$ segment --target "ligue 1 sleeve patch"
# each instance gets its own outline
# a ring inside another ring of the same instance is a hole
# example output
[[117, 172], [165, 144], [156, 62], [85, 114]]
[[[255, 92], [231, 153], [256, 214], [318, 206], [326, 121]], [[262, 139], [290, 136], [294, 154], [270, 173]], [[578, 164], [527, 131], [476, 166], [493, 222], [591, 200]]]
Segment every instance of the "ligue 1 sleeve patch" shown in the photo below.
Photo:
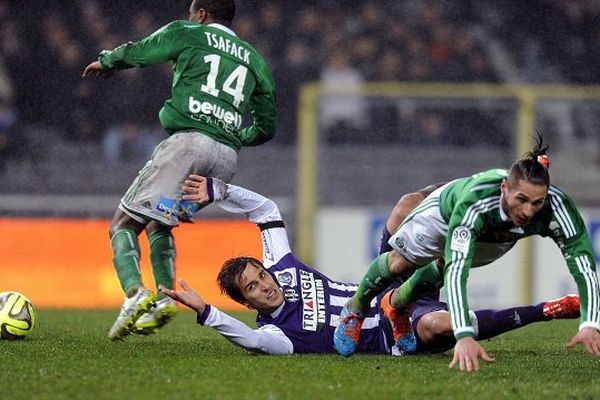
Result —
[[470, 229], [464, 226], [458, 226], [453, 232], [451, 242], [451, 250], [464, 254], [468, 253], [471, 237], [471, 233]]

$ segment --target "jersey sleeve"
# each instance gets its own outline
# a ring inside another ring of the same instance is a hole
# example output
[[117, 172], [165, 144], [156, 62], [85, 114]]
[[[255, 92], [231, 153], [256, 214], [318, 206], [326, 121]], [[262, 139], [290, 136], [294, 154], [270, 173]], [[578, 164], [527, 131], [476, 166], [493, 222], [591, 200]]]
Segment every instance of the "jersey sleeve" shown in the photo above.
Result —
[[239, 138], [244, 146], [256, 146], [264, 143], [270, 140], [275, 134], [277, 122], [277, 105], [274, 79], [265, 61], [261, 59], [258, 67], [256, 71], [257, 80], [257, 84], [251, 96], [249, 104], [249, 108], [253, 118], [253, 124], [239, 131]]
[[483, 212], [488, 211], [488, 207], [480, 201], [466, 201], [457, 203], [450, 217], [444, 255], [445, 259], [444, 282], [454, 336], [457, 340], [464, 337], [474, 337], [475, 331], [470, 316], [466, 290], [468, 277], [472, 264], [476, 238], [484, 223]]
[[[245, 214], [249, 221], [256, 223], [261, 231], [263, 250], [263, 264], [267, 268], [275, 264], [283, 257], [291, 252], [289, 242], [281, 214], [275, 202], [259, 194], [244, 188], [238, 186], [226, 184], [227, 191], [222, 200], [216, 199], [217, 205], [224, 210], [233, 213], [240, 213]], [[216, 179], [212, 179], [213, 186], [222, 184]], [[213, 192], [217, 192], [216, 188]]]
[[98, 59], [104, 68], [109, 70], [116, 69], [123, 69], [135, 67], [143, 67], [161, 63], [168, 61], [175, 60], [185, 45], [185, 27], [181, 21], [176, 21], [164, 26], [140, 41], [134, 42], [128, 42], [121, 45], [113, 50], [105, 50], [100, 53]]
[[283, 332], [283, 331], [274, 325], [266, 325], [258, 329], [254, 330], [249, 327], [240, 321], [222, 312], [215, 307], [207, 305], [203, 313], [198, 315], [197, 320], [199, 324], [213, 328], [233, 344], [250, 351], [277, 355], [292, 354], [294, 350], [292, 342]]
[[573, 201], [567, 196], [562, 193], [554, 192], [549, 195], [553, 213], [550, 228], [550, 236], [558, 245], [564, 257], [570, 272], [577, 285], [580, 298], [580, 329], [590, 327], [600, 330], [600, 293], [598, 280], [591, 242], [584, 222]]

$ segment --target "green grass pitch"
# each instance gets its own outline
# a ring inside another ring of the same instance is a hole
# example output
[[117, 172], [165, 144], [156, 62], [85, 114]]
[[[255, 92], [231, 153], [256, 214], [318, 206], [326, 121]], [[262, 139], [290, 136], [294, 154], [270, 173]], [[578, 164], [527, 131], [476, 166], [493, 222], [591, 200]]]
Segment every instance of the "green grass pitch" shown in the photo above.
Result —
[[[210, 329], [195, 324], [195, 313], [184, 312], [158, 335], [147, 337], [128, 337], [126, 341], [114, 343], [105, 338], [107, 331], [118, 311], [78, 310], [38, 310], [39, 324], [35, 332], [26, 340], [14, 342], [0, 340], [0, 397], [4, 399], [208, 399], [516, 399], [600, 399], [600, 359], [587, 354], [580, 348], [568, 352], [563, 346], [577, 328], [576, 321], [556, 321], [530, 326], [483, 343], [496, 362], [491, 365], [483, 365], [480, 372], [469, 374], [447, 369], [452, 355], [397, 357], [386, 356], [360, 355], [345, 359], [336, 355], [314, 355], [276, 356], [253, 355], [233, 346]], [[236, 315], [250, 324], [253, 318], [251, 313]]]

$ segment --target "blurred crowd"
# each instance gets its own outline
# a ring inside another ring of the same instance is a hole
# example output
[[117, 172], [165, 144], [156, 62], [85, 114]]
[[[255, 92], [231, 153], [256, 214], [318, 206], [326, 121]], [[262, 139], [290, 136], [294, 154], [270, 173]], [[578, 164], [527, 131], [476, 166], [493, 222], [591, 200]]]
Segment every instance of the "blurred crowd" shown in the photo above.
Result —
[[[24, 126], [40, 126], [62, 139], [74, 143], [94, 143], [107, 162], [117, 162], [133, 158], [144, 158], [164, 135], [158, 123], [157, 113], [170, 91], [171, 70], [169, 65], [124, 71], [107, 80], [81, 79], [83, 68], [103, 49], [111, 49], [126, 41], [140, 39], [172, 20], [186, 18], [189, 1], [165, 2], [142, 2], [107, 0], [45, 0], [26, 7], [18, 0], [0, 0], [0, 166], [9, 157], [22, 157], [28, 155]], [[475, 33], [482, 29], [478, 1], [308, 0], [238, 1], [238, 14], [233, 28], [239, 36], [251, 43], [270, 63], [278, 88], [280, 126], [275, 141], [285, 145], [295, 143], [299, 86], [308, 81], [322, 81], [325, 85], [350, 86], [372, 81], [431, 82], [496, 82], [500, 81], [485, 46]], [[511, 135], [493, 131], [498, 121], [505, 118], [503, 111], [484, 107], [463, 109], [420, 107], [404, 102], [348, 96], [344, 98], [321, 102], [320, 125], [330, 142], [454, 144], [459, 145], [468, 141], [473, 132], [484, 130], [492, 144], [505, 145]], [[597, 71], [598, 25], [590, 18], [597, 11], [598, 1], [545, 0], [537, 2], [550, 11], [539, 13], [534, 24], [516, 18], [516, 30], [527, 30], [531, 37], [539, 36], [542, 49], [553, 49], [539, 57], [558, 57], [595, 56], [595, 60], [576, 72], [566, 69], [564, 74], [575, 82], [590, 83], [599, 80], [591, 71]], [[554, 25], [557, 18], [565, 22], [551, 35], [537, 31]], [[503, 0], [512, 11], [520, 9], [516, 2]], [[552, 41], [558, 37], [567, 38], [566, 42]]]

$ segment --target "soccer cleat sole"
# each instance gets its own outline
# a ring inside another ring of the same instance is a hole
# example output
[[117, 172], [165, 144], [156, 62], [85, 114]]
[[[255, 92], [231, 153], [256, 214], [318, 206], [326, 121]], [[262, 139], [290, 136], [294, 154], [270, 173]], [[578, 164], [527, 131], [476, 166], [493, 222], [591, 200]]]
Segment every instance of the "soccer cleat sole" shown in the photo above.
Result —
[[137, 308], [127, 319], [119, 320], [121, 318], [119, 316], [109, 331], [108, 336], [110, 340], [115, 341], [122, 339], [131, 333], [131, 329], [137, 319], [142, 315], [150, 310], [155, 300], [155, 296], [149, 295], [144, 298], [139, 304]]
[[132, 333], [140, 335], [149, 335], [157, 333], [164, 326], [175, 318], [178, 312], [176, 306], [173, 306], [155, 313], [155, 318], [150, 321], [143, 323], [139, 323], [139, 320], [135, 322], [131, 331]]
[[[349, 357], [357, 351], [360, 334], [364, 318], [349, 310], [345, 305], [340, 316], [340, 321], [334, 332], [334, 347], [339, 354], [345, 357]], [[354, 332], [349, 335], [347, 333], [349, 329], [348, 323], [352, 323], [357, 324], [350, 330]]]

